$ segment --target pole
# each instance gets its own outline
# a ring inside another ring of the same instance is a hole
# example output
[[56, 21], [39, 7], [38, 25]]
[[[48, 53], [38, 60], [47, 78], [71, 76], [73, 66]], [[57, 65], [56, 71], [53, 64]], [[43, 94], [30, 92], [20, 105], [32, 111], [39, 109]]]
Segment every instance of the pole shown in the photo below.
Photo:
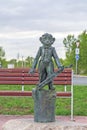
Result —
[[79, 54], [79, 48], [76, 48], [75, 54], [76, 52], [76, 58], [75, 56], [76, 60], [76, 74], [78, 74], [78, 66]]
[[22, 67], [24, 67], [24, 58], [23, 60], [24, 57], [22, 55]]
[[78, 66], [79, 54], [79, 47], [80, 41], [78, 39], [76, 43], [76, 48], [75, 52], [76, 56], [76, 74], [78, 74]]
[[77, 69], [78, 65], [78, 60], [76, 58], [76, 74], [77, 76], [77, 72], [78, 68]]
[[19, 52], [17, 55], [17, 66], [18, 68], [19, 56]]

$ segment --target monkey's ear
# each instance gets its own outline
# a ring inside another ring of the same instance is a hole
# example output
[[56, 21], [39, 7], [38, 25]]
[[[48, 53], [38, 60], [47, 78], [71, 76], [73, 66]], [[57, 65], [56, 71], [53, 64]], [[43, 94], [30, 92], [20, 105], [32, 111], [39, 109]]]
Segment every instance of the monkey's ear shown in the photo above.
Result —
[[55, 38], [53, 38], [53, 43], [55, 40]]
[[39, 40], [42, 41], [42, 37], [40, 37]]
[[39, 39], [42, 44], [43, 44], [43, 38], [41, 36]]

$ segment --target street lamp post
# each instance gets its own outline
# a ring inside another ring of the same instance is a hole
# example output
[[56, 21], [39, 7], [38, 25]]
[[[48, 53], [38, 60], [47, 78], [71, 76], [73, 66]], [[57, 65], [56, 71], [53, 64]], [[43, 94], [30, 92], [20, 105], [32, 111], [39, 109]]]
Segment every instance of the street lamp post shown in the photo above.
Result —
[[24, 67], [24, 56], [22, 56], [22, 67]]
[[75, 52], [76, 56], [75, 55], [76, 61], [76, 76], [78, 73], [78, 66], [79, 54], [79, 46], [80, 42], [78, 40], [76, 43], [76, 48]]
[[19, 65], [18, 66], [19, 59], [19, 52], [17, 55], [17, 68]]

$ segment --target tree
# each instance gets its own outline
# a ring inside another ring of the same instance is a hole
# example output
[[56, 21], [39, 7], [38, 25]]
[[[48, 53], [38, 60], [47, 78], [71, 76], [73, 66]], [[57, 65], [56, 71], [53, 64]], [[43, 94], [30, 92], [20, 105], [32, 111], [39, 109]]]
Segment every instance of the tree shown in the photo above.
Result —
[[34, 59], [34, 58], [29, 56], [24, 60], [26, 61], [26, 65], [29, 67], [33, 66], [32, 65], [32, 63]]
[[79, 65], [79, 69], [80, 73], [86, 73], [87, 75], [87, 32], [86, 31], [82, 31], [84, 32], [78, 36], [78, 38], [80, 41], [80, 54]]
[[1, 46], [0, 48], [0, 60], [5, 56], [5, 52], [3, 48]]
[[3, 57], [5, 56], [5, 52], [3, 48], [1, 46], [0, 48], [0, 67], [2, 67]]
[[64, 38], [63, 42], [66, 49], [66, 62], [65, 60], [66, 65], [73, 64], [74, 65], [73, 68], [75, 68], [75, 55], [76, 41], [76, 37], [75, 39], [74, 35], [69, 35], [65, 38]]
[[73, 64], [73, 68], [75, 71], [76, 62], [75, 55], [76, 43], [78, 38], [79, 42], [80, 40], [80, 45], [79, 50], [80, 48], [80, 55], [79, 53], [80, 59], [78, 61], [78, 72], [81, 73], [86, 73], [87, 75], [87, 32], [85, 31], [83, 31], [82, 34], [80, 34], [77, 38], [77, 39], [74, 37], [74, 35], [69, 35], [65, 38], [64, 38], [63, 42], [65, 46], [66, 50], [66, 60], [67, 64], [73, 63], [71, 64]]

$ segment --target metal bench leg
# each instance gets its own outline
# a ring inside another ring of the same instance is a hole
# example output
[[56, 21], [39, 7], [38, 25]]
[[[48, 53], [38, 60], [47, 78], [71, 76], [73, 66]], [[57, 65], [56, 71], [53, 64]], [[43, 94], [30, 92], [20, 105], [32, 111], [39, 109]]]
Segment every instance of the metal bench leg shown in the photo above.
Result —
[[24, 85], [22, 85], [22, 91], [24, 91]]

